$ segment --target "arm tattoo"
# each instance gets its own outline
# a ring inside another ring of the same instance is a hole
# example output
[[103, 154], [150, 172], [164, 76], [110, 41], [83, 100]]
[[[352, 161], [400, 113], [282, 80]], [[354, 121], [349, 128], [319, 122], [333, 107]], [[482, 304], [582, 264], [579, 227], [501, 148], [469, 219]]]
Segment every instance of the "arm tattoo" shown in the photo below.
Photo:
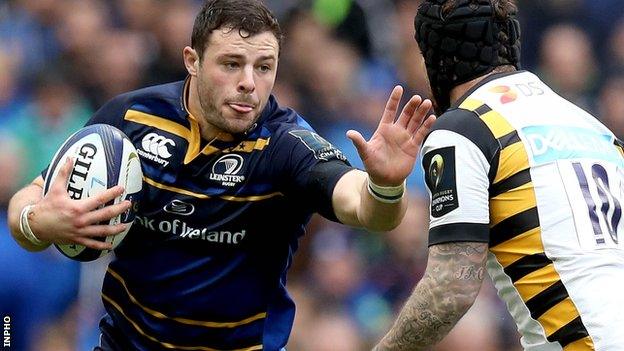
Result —
[[439, 341], [447, 334], [473, 303], [480, 288], [483, 279], [488, 249], [487, 243], [465, 242], [456, 242], [436, 245], [430, 247], [427, 268], [423, 277], [408, 300], [391, 330], [375, 348], [374, 351], [405, 351], [420, 350], [433, 345]]

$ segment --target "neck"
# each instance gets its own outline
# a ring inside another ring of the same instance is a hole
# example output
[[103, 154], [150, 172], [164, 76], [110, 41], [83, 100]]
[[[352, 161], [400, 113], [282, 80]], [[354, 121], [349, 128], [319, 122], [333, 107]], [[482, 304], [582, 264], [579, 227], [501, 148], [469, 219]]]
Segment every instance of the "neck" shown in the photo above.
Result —
[[205, 140], [211, 141], [220, 134], [220, 130], [208, 122], [200, 103], [196, 78], [192, 76], [189, 79], [188, 91], [185, 97], [188, 111], [193, 119], [198, 123], [201, 137]]
[[455, 87], [450, 91], [450, 95], [451, 105], [453, 104], [466, 93], [466, 92], [479, 83], [488, 76], [491, 74], [487, 75], [481, 76], [465, 83], [459, 85]]
[[478, 77], [472, 80], [454, 87], [450, 92], [450, 101], [452, 105], [468, 91], [483, 80], [488, 77], [494, 74], [517, 71], [515, 67], [507, 65], [505, 66], [500, 66], [495, 69], [491, 72], [487, 74]]

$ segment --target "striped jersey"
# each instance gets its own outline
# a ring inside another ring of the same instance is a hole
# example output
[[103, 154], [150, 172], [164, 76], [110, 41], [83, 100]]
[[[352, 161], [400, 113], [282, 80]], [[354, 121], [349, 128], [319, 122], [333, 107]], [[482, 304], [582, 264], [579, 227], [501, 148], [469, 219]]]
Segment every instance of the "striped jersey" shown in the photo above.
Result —
[[255, 125], [246, 133], [239, 135], [221, 135], [212, 141], [201, 140], [198, 121], [187, 111], [185, 99], [188, 84], [182, 81], [143, 89], [118, 96], [100, 109], [87, 124], [106, 123], [121, 129], [134, 144], [141, 159], [144, 176], [144, 187], [135, 222], [127, 236], [115, 251], [115, 259], [110, 263], [103, 283], [102, 296], [107, 313], [101, 323], [104, 340], [118, 350], [279, 350], [286, 344], [294, 319], [294, 305], [285, 288], [286, 274], [297, 246], [297, 241], [314, 211], [336, 221], [331, 206], [331, 192], [338, 179], [351, 169], [342, 154], [322, 138], [293, 110], [280, 108], [272, 96]]
[[621, 217], [624, 200], [624, 155], [621, 141], [594, 117], [556, 94], [532, 73], [521, 71], [508, 74], [493, 74], [475, 86], [438, 119], [423, 146], [423, 165], [431, 199], [429, 245], [458, 241], [489, 242], [487, 268], [500, 296], [504, 300], [522, 335], [521, 342], [525, 350], [595, 350], [604, 351], [621, 350], [624, 342], [624, 222]]

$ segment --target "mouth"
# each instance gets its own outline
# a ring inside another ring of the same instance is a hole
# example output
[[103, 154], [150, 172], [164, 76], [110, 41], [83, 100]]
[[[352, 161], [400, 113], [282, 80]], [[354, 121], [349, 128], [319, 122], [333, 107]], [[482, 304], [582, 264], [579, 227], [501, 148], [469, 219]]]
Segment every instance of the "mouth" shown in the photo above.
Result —
[[254, 110], [256, 105], [252, 104], [243, 102], [228, 102], [227, 105], [232, 109], [237, 112], [241, 114], [245, 114], [250, 112]]

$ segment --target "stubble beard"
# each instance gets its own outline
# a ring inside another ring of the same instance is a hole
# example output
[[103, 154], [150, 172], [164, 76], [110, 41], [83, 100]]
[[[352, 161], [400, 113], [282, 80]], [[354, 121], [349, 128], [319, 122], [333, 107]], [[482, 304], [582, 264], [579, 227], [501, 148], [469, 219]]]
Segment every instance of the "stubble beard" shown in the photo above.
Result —
[[253, 118], [253, 119], [241, 126], [240, 119], [230, 121], [224, 116], [222, 111], [216, 103], [217, 99], [211, 92], [212, 91], [200, 83], [198, 86], [198, 96], [199, 102], [202, 112], [202, 116], [198, 116], [206, 123], [211, 125], [220, 131], [232, 134], [239, 134], [248, 131], [258, 119], [261, 116], [259, 111]]

